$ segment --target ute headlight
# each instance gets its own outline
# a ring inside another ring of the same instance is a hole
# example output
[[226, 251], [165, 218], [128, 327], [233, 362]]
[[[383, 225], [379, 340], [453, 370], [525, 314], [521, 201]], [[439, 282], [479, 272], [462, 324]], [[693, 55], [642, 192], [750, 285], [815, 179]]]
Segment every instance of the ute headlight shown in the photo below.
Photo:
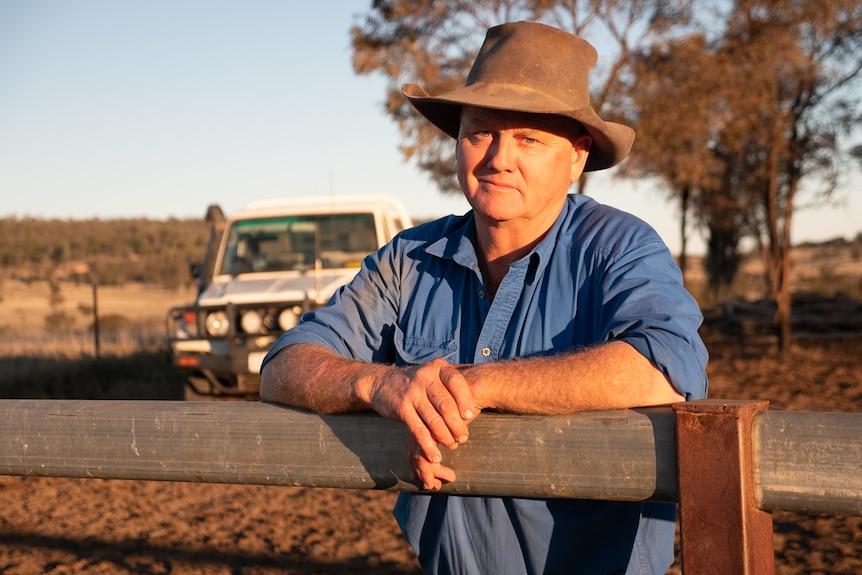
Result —
[[221, 310], [217, 311], [213, 311], [206, 316], [205, 323], [205, 327], [208, 334], [213, 337], [222, 337], [226, 336], [229, 330], [229, 323], [226, 312]]
[[195, 310], [185, 310], [182, 315], [180, 326], [180, 330], [184, 331], [187, 336], [192, 337], [198, 337], [197, 315]]
[[250, 310], [242, 313], [240, 321], [240, 324], [244, 332], [250, 334], [261, 333], [263, 330], [263, 317], [261, 313], [255, 310]]
[[282, 330], [286, 331], [296, 326], [299, 322], [301, 312], [301, 308], [298, 306], [293, 306], [295, 307], [283, 310], [278, 316], [279, 326]]

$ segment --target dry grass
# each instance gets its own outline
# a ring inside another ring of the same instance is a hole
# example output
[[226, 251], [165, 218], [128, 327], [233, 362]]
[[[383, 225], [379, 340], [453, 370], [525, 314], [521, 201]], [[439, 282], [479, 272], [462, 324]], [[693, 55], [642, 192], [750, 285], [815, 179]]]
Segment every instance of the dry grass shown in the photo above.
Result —
[[6, 333], [0, 334], [0, 358], [31, 357], [44, 357], [69, 361], [98, 356], [111, 356], [122, 357], [145, 351], [150, 352], [167, 349], [164, 329], [158, 325], [130, 325], [119, 331], [111, 330], [100, 334], [97, 342], [93, 332], [89, 330], [66, 331], [54, 333], [50, 332]]
[[[45, 331], [47, 318], [52, 314], [62, 314], [71, 320], [67, 331], [84, 330], [93, 323], [94, 296], [92, 287], [86, 284], [60, 283], [54, 293], [46, 281], [25, 282], [18, 280], [6, 279], [0, 282], [0, 333], [11, 334], [39, 334]], [[163, 324], [168, 307], [192, 302], [194, 298], [194, 289], [171, 291], [151, 286], [133, 284], [126, 286], [99, 287], [96, 292], [96, 304], [100, 317], [124, 318], [129, 324], [151, 327]]]
[[0, 336], [0, 398], [19, 399], [182, 399], [184, 379], [173, 367], [163, 332], [132, 331], [109, 335], [99, 341], [99, 355], [96, 355], [92, 334], [61, 334], [36, 336], [6, 335]]
[[[98, 354], [92, 325], [93, 289], [86, 285], [63, 285], [53, 299], [48, 282], [26, 282], [6, 280], [2, 285], [0, 308], [0, 398], [107, 399], [182, 399], [183, 377], [173, 369], [168, 350], [163, 318], [169, 307], [192, 301], [193, 293], [174, 292], [137, 285], [122, 287], [99, 288], [97, 295], [100, 323]], [[50, 317], [61, 317], [68, 321], [60, 326], [50, 324]]]

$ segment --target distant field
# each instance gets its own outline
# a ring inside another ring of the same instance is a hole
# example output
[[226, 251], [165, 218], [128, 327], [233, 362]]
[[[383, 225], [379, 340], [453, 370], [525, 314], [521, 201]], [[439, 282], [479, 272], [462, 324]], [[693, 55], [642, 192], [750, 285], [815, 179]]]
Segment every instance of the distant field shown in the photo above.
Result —
[[[0, 335], [42, 332], [46, 326], [46, 319], [50, 314], [60, 312], [71, 322], [70, 329], [84, 329], [92, 324], [93, 290], [89, 284], [59, 283], [59, 291], [53, 295], [46, 281], [25, 282], [0, 276]], [[862, 300], [862, 241], [839, 244], [825, 244], [795, 248], [792, 255], [793, 290], [815, 292], [830, 296], [840, 292]], [[195, 294], [193, 287], [174, 291], [141, 284], [130, 284], [123, 286], [99, 287], [97, 292], [99, 317], [120, 317], [137, 326], [147, 326], [158, 329], [163, 323], [168, 307], [192, 302]], [[754, 301], [765, 296], [762, 258], [750, 256], [743, 261], [733, 288], [733, 296]], [[702, 257], [690, 257], [685, 284], [703, 305], [712, 305], [707, 288], [707, 278]]]
[[[52, 305], [52, 296], [47, 282], [23, 282], [19, 280], [4, 279], [0, 285], [0, 333], [30, 333], [44, 331], [46, 318], [51, 313], [62, 312], [75, 323], [69, 327], [83, 329], [92, 324], [94, 299], [92, 286], [83, 284], [62, 283]], [[165, 314], [169, 307], [192, 302], [194, 298], [194, 289], [172, 291], [150, 286], [134, 284], [120, 287], [99, 287], [96, 292], [99, 317], [120, 316], [134, 324], [142, 326], [158, 326], [164, 322]]]
[[[810, 292], [830, 296], [841, 294], [862, 300], [862, 241], [807, 246], [794, 247], [791, 256], [791, 291], [796, 292]], [[767, 297], [763, 258], [755, 255], [748, 255], [741, 263], [731, 291], [732, 297], [748, 300], [758, 300]], [[698, 299], [702, 305], [709, 306], [718, 303], [711, 300], [707, 285], [708, 279], [704, 258], [698, 256], [689, 258], [689, 265], [686, 275], [686, 286]]]

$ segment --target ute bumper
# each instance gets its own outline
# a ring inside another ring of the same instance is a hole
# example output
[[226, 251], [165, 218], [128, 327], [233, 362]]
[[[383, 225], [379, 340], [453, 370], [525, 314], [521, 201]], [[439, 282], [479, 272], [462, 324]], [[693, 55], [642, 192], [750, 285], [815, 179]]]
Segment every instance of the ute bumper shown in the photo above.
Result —
[[[282, 332], [280, 329], [271, 329], [268, 333], [246, 334], [234, 328], [235, 322], [231, 322], [231, 327], [225, 337], [204, 336], [205, 328], [202, 321], [192, 318], [203, 318], [214, 309], [194, 306], [169, 309], [167, 323], [168, 338], [172, 354], [172, 361], [175, 368], [187, 376], [186, 397], [194, 399], [213, 399], [237, 397], [246, 398], [259, 398], [260, 368], [264, 357]], [[231, 318], [240, 312], [228, 305], [227, 314]]]
[[262, 361], [275, 339], [270, 337], [265, 343], [259, 337], [253, 342], [229, 343], [223, 340], [189, 340], [172, 342], [172, 350], [173, 362], [176, 369], [187, 374], [187, 384], [197, 396], [258, 396], [260, 384], [260, 368]]

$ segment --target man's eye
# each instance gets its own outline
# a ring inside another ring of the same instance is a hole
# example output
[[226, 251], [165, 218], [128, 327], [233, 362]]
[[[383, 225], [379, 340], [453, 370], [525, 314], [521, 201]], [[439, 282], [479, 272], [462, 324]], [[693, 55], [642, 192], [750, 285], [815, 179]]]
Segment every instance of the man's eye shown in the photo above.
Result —
[[539, 143], [539, 140], [535, 138], [529, 137], [524, 137], [523, 139], [524, 143], [530, 145]]
[[469, 139], [475, 142], [480, 142], [489, 140], [493, 137], [491, 131], [487, 130], [475, 130], [470, 132]]

